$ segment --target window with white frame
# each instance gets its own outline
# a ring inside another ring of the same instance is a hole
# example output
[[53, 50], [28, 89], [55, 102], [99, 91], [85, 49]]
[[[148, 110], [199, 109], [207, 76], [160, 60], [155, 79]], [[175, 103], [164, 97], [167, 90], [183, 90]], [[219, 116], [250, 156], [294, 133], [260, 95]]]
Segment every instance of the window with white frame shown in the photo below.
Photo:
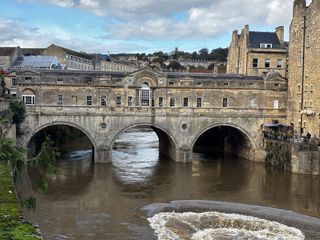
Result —
[[22, 95], [22, 99], [24, 104], [27, 105], [34, 105], [35, 103], [35, 95]]
[[273, 109], [279, 109], [279, 100], [273, 100]]
[[277, 68], [283, 68], [283, 64], [284, 60], [282, 59], [277, 59]]
[[265, 59], [265, 68], [270, 68], [270, 67], [271, 63], [270, 65], [271, 61], [270, 59]]
[[148, 83], [144, 83], [141, 88], [140, 91], [140, 105], [143, 106], [149, 106], [150, 104], [150, 88]]
[[272, 48], [272, 44], [270, 43], [260, 43], [260, 48]]

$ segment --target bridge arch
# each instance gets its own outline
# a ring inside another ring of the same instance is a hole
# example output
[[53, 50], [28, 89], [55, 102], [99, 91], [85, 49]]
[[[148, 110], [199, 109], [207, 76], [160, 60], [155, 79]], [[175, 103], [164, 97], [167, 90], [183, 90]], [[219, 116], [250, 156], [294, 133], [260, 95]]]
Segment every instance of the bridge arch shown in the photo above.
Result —
[[[223, 147], [223, 149], [215, 149], [215, 145], [211, 150], [215, 152], [218, 152], [222, 150], [223, 153], [227, 153], [240, 156], [249, 159], [253, 159], [255, 156], [255, 150], [257, 149], [257, 145], [254, 139], [248, 131], [244, 128], [236, 124], [230, 123], [217, 123], [206, 127], [197, 133], [191, 144], [191, 148], [194, 152], [198, 143], [201, 142], [201, 137], [208, 135], [207, 137], [217, 136], [219, 140], [215, 139], [214, 143], [215, 143], [217, 147]], [[202, 148], [203, 152], [207, 149], [203, 149]], [[207, 139], [207, 142], [209, 145], [208, 140], [210, 139]]]
[[28, 146], [33, 137], [42, 130], [43, 130], [49, 127], [56, 126], [68, 126], [76, 129], [80, 131], [89, 139], [95, 150], [97, 149], [97, 144], [95, 140], [91, 134], [84, 128], [75, 123], [71, 122], [63, 121], [56, 121], [48, 123], [47, 123], [37, 127], [37, 128], [32, 129], [32, 130], [27, 136], [23, 142], [22, 145], [27, 148], [28, 148]]
[[111, 150], [112, 149], [115, 142], [119, 137], [122, 134], [127, 130], [138, 127], [150, 127], [157, 135], [159, 139], [159, 150], [160, 154], [162, 154], [174, 160], [176, 159], [176, 153], [178, 144], [176, 139], [172, 133], [165, 128], [161, 126], [156, 124], [146, 123], [135, 123], [124, 127], [115, 134], [112, 138], [109, 145]]

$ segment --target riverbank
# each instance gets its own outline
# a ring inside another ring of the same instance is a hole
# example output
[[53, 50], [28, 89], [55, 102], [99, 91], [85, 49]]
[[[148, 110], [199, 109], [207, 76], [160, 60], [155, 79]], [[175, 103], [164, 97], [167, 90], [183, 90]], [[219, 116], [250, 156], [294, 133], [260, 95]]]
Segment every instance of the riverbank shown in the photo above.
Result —
[[23, 221], [20, 208], [19, 208], [12, 180], [8, 163], [0, 161], [0, 239], [5, 240], [37, 240], [42, 239], [39, 232], [37, 228], [30, 224]]

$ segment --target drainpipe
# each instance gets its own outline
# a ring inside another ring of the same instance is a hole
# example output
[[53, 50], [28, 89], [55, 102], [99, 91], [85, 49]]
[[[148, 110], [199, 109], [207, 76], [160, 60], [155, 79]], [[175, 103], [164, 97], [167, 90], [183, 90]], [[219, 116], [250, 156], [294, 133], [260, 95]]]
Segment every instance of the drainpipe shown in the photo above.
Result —
[[301, 90], [301, 105], [300, 122], [301, 122], [300, 129], [300, 138], [302, 134], [303, 124], [303, 114], [304, 98], [304, 86], [305, 68], [305, 48], [306, 30], [306, 16], [304, 16], [303, 23], [303, 43], [302, 48], [303, 46], [302, 55], [302, 73]]

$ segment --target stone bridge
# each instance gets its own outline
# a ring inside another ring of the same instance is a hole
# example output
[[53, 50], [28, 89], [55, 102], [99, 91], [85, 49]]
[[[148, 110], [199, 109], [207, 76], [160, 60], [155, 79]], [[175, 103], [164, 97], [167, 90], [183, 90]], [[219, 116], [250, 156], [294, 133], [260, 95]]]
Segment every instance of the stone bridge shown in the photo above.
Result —
[[204, 145], [208, 148], [215, 148], [215, 144], [223, 143], [224, 152], [229, 152], [254, 161], [264, 161], [265, 155], [262, 133], [264, 123], [272, 121], [285, 122], [286, 98], [287, 82], [279, 77], [266, 79], [236, 75], [187, 74], [171, 73], [158, 73], [146, 68], [132, 73], [57, 71], [21, 71], [17, 73], [18, 81], [17, 92], [19, 97], [25, 102], [27, 109], [27, 117], [21, 128], [24, 134], [17, 141], [27, 148], [36, 133], [50, 126], [65, 125], [80, 129], [90, 140], [94, 149], [94, 161], [100, 163], [112, 161], [112, 150], [114, 142], [125, 130], [139, 126], [147, 126], [152, 128], [159, 137], [159, 152], [178, 162], [187, 162], [192, 160], [192, 153], [197, 144]]

